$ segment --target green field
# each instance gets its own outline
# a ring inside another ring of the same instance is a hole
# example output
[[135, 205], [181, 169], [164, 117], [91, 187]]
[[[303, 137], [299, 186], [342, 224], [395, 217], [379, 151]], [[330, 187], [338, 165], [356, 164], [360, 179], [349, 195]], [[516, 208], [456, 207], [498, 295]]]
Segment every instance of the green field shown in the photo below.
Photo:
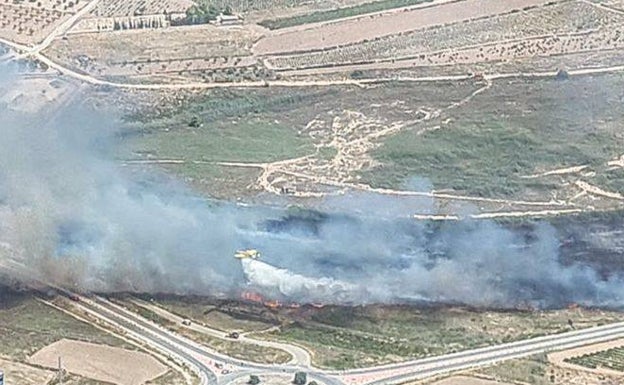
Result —
[[574, 364], [593, 369], [599, 368], [600, 367], [615, 370], [615, 371], [624, 372], [624, 347], [618, 347], [595, 353], [583, 355], [582, 356], [565, 359], [565, 361]]
[[260, 172], [260, 168], [225, 167], [217, 162], [269, 162], [302, 156], [315, 152], [309, 137], [298, 133], [297, 128], [289, 122], [290, 109], [315, 97], [315, 95], [296, 92], [283, 92], [265, 95], [260, 91], [254, 90], [249, 92], [213, 92], [185, 100], [182, 106], [157, 109], [148, 108], [140, 113], [126, 116], [126, 126], [129, 133], [120, 144], [117, 155], [118, 159], [169, 159], [184, 160], [184, 164], [170, 164], [163, 167], [182, 178], [191, 185], [213, 197], [222, 198], [253, 195], [258, 191], [248, 191], [247, 187], [255, 181]]
[[[222, 166], [216, 162], [267, 162], [286, 159], [314, 153], [313, 140], [303, 131], [308, 123], [314, 119], [327, 117], [331, 111], [353, 110], [371, 113], [370, 106], [391, 103], [400, 99], [408, 105], [425, 105], [436, 108], [459, 100], [477, 87], [473, 83], [459, 82], [455, 84], [425, 84], [418, 87], [418, 93], [411, 84], [388, 84], [376, 86], [369, 91], [350, 87], [265, 88], [245, 90], [218, 90], [186, 95], [174, 103], [151, 102], [125, 116], [124, 133], [120, 141], [117, 156], [118, 160], [137, 159], [174, 159], [185, 160], [185, 164], [172, 164], [162, 166], [201, 191], [218, 198], [246, 197], [257, 193], [246, 188], [258, 178], [260, 169]], [[413, 112], [406, 112], [401, 109], [376, 109], [375, 114], [380, 114], [379, 119], [412, 119]], [[328, 158], [337, 154], [332, 148], [317, 153], [319, 158]]]
[[[365, 179], [377, 187], [399, 187], [413, 175], [428, 178], [437, 189], [451, 189], [474, 195], [502, 197], [525, 197], [531, 195], [547, 195], [547, 191], [557, 188], [556, 179], [526, 179], [521, 177], [540, 171], [587, 164], [602, 173], [607, 161], [620, 156], [624, 147], [624, 138], [621, 134], [624, 108], [614, 87], [624, 87], [624, 78], [615, 75], [572, 79], [564, 82], [552, 80], [520, 81], [501, 81], [463, 106], [443, 113], [451, 121], [439, 129], [419, 135], [414, 131], [405, 131], [387, 139], [373, 155], [383, 166], [364, 173]], [[597, 178], [608, 179], [607, 186], [621, 192], [624, 185], [624, 173], [611, 170], [606, 178], [600, 172]]]
[[339, 8], [330, 10], [319, 11], [307, 14], [275, 19], [265, 20], [259, 23], [261, 25], [270, 29], [277, 29], [312, 23], [335, 20], [345, 18], [392, 9], [416, 5], [423, 3], [431, 2], [433, 0], [382, 0], [362, 4], [350, 7]]
[[[127, 129], [129, 133], [122, 142], [119, 156], [130, 157], [140, 154], [160, 158], [171, 158], [192, 161], [215, 162], [268, 162], [300, 156], [313, 152], [309, 138], [298, 133], [297, 127], [292, 126], [289, 122], [289, 115], [292, 109], [316, 98], [315, 94], [298, 91], [290, 92], [267, 93], [262, 90], [252, 90], [248, 92], [211, 92], [198, 96], [192, 96], [182, 102], [180, 106], [149, 107], [139, 112], [126, 116]], [[192, 175], [197, 175], [190, 164], [185, 170]]]
[[313, 152], [313, 148], [309, 144], [307, 138], [300, 136], [294, 131], [280, 124], [260, 119], [234, 123], [225, 128], [210, 124], [200, 128], [190, 128], [178, 131], [161, 131], [147, 135], [140, 139], [140, 144], [134, 145], [135, 150], [142, 153], [150, 153], [157, 158], [176, 159], [191, 161], [218, 162], [238, 162], [242, 161], [253, 162], [268, 162], [300, 156]]
[[[618, 92], [624, 87], [624, 78], [620, 75], [602, 75], [558, 81], [551, 79], [529, 79], [497, 80], [491, 87], [459, 107], [447, 109], [484, 84], [472, 81], [427, 83], [390, 82], [363, 89], [354, 87], [268, 88], [249, 90], [222, 90], [188, 95], [176, 106], [151, 106], [126, 117], [127, 135], [122, 143], [119, 157], [124, 159], [149, 158], [172, 158], [189, 161], [181, 165], [169, 165], [165, 167], [200, 190], [220, 198], [252, 196], [258, 192], [247, 189], [258, 177], [260, 169], [221, 166], [215, 162], [270, 162], [314, 153], [314, 139], [305, 134], [305, 127], [310, 121], [346, 111], [355, 111], [388, 124], [413, 119], [416, 110], [439, 111], [440, 115], [430, 121], [405, 127], [401, 132], [381, 139], [371, 154], [378, 164], [360, 172], [361, 182], [377, 187], [405, 189], [413, 178], [426, 178], [436, 190], [448, 189], [475, 196], [551, 200], [553, 195], [565, 195], [568, 191], [560, 177], [528, 179], [524, 176], [555, 169], [586, 164], [596, 174], [584, 176], [584, 180], [611, 191], [624, 193], [624, 169], [608, 169], [606, 162], [623, 155], [624, 138], [621, 134], [624, 111]], [[316, 155], [322, 159], [336, 153], [329, 151]]]

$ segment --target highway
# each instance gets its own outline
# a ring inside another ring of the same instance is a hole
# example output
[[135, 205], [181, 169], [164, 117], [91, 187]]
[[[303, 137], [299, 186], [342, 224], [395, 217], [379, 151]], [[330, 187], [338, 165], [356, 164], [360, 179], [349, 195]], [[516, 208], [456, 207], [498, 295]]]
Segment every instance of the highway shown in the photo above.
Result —
[[91, 302], [88, 298], [80, 301], [77, 307], [91, 315], [96, 317], [113, 326], [123, 330], [130, 335], [157, 350], [188, 365], [200, 378], [200, 385], [214, 385], [218, 384], [216, 374], [212, 371], [211, 367], [194, 355], [190, 353], [174, 340], [169, 338], [163, 337], [153, 333], [146, 333], [132, 320], [115, 311], [106, 311], [106, 308], [98, 300]]
[[[260, 364], [227, 356], [177, 334], [107, 300], [98, 296], [91, 298], [82, 297], [74, 304], [77, 308], [103, 321], [156, 350], [190, 367], [200, 377], [200, 385], [226, 385], [251, 374], [263, 375], [276, 374], [292, 375], [298, 371], [305, 371], [310, 378], [326, 385], [380, 385], [396, 384], [493, 364], [499, 362], [557, 350], [562, 350], [624, 337], [624, 322], [541, 337], [395, 364], [343, 371], [322, 370], [308, 366], [307, 358], [295, 358], [294, 363], [279, 365]], [[253, 81], [240, 83], [211, 83], [193, 82], [181, 84], [160, 83], [150, 84], [138, 84], [123, 82], [114, 82], [75, 71], [49, 58], [42, 53], [54, 40], [65, 33], [83, 16], [90, 12], [97, 4], [99, 0], [93, 0], [81, 10], [61, 24], [39, 44], [31, 47], [0, 38], [1, 43], [19, 52], [3, 56], [0, 60], [4, 61], [16, 58], [32, 57], [67, 76], [87, 84], [137, 90], [170, 90], [259, 87], [273, 86], [294, 87], [349, 85], [365, 87], [385, 82], [431, 82], [469, 80], [473, 76], [464, 74], [418, 77], [396, 77], [370, 79]], [[521, 78], [554, 78], [558, 71], [487, 73], [483, 75], [487, 81]], [[581, 76], [624, 72], [624, 64], [599, 67], [576, 68], [568, 71], [569, 76]], [[487, 198], [462, 197], [466, 200], [482, 200]], [[539, 202], [543, 205], [552, 205], [554, 202]], [[294, 352], [301, 348], [294, 347], [288, 351]], [[443, 3], [456, 0], [439, 0]], [[245, 340], [252, 344], [252, 339]], [[16, 270], [15, 266], [7, 267]], [[7, 261], [0, 261], [0, 265]]]
[[617, 323], [608, 325], [530, 339], [516, 342], [498, 345], [402, 363], [366, 369], [348, 371], [344, 377], [347, 383], [354, 382], [363, 383], [371, 385], [396, 384], [411, 380], [415, 380], [491, 364], [507, 360], [514, 359], [557, 350], [562, 350], [624, 337], [624, 323]]
[[[267, 340], [257, 339], [248, 337], [247, 333], [241, 333], [237, 339], [237, 343], [250, 344], [277, 349], [285, 351], [293, 357], [289, 364], [300, 367], [310, 367], [312, 361], [310, 353], [306, 349], [290, 344]], [[183, 325], [184, 318], [170, 312], [156, 305], [145, 301], [135, 299], [131, 301], [136, 305], [143, 307], [176, 324]], [[228, 339], [224, 331], [214, 329], [202, 324], [193, 322], [185, 327], [203, 334], [212, 336], [221, 339]], [[278, 329], [276, 326], [270, 329]]]
[[154, 347], [162, 351], [161, 346], [166, 346], [166, 351], [191, 363], [208, 378], [207, 384], [220, 384], [217, 370], [207, 362], [217, 363], [226, 368], [233, 373], [225, 378], [233, 379], [247, 374], [260, 373], [293, 374], [298, 371], [306, 371], [309, 377], [328, 385], [342, 385], [341, 381], [333, 376], [322, 372], [299, 366], [291, 365], [274, 365], [260, 364], [238, 359], [231, 358], [169, 331], [149, 321], [130, 311], [99, 297], [89, 299], [85, 298], [76, 305], [88, 309], [89, 313], [107, 322], [113, 321], [116, 325], [133, 334], [141, 336], [143, 341], [156, 343]]
[[[185, 364], [200, 377], [200, 385], [226, 385], [251, 374], [262, 375], [293, 375], [298, 371], [306, 372], [309, 378], [326, 385], [385, 385], [401, 383], [493, 364], [504, 361], [553, 351], [562, 350], [613, 340], [624, 337], [624, 322], [622, 322], [508, 343], [394, 364], [342, 371], [328, 370], [295, 365], [276, 365], [260, 364], [229, 357], [168, 330], [148, 320], [133, 312], [100, 297], [96, 296], [89, 298], [80, 296], [78, 301], [74, 301], [75, 307], [101, 320], [117, 329], [123, 330], [129, 336], [146, 344], [155, 350]], [[29, 277], [24, 265], [10, 259], [0, 261], [0, 267], [18, 277]], [[76, 295], [54, 285], [38, 280], [40, 284], [46, 285], [72, 298]], [[31, 277], [29, 281], [38, 282]], [[225, 374], [221, 368], [228, 370]]]
[[[492, 364], [503, 361], [558, 350], [562, 350], [624, 337], [624, 323], [618, 323], [514, 342], [390, 365], [344, 371], [327, 371], [293, 365], [273, 365], [259, 364], [228, 357], [171, 332], [151, 322], [128, 310], [97, 296], [93, 305], [87, 305], [101, 316], [112, 319], [124, 328], [167, 347], [177, 355], [195, 361], [196, 365], [206, 372], [210, 384], [227, 384], [238, 378], [252, 374], [293, 374], [299, 370], [307, 372], [310, 378], [329, 385], [357, 384], [376, 385], [400, 383]], [[211, 360], [227, 367], [231, 372], [224, 375], [213, 373], [214, 369], [206, 364], [204, 360]]]

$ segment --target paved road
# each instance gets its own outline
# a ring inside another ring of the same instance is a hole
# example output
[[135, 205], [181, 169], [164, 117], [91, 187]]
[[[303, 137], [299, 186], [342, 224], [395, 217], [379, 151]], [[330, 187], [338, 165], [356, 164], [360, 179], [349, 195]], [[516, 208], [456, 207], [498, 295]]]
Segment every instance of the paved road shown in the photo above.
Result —
[[[329, 385], [349, 385], [362, 384], [371, 385], [394, 384], [491, 364], [503, 361], [552, 351], [568, 349], [616, 339], [624, 337], [624, 322], [541, 337], [515, 342], [400, 363], [345, 371], [328, 371], [300, 367], [292, 365], [270, 365], [253, 363], [228, 357], [169, 331], [153, 323], [130, 311], [99, 297], [89, 299], [85, 298], [75, 304], [94, 316], [122, 329], [136, 338], [143, 341], [157, 350], [185, 362], [200, 375], [202, 385], [224, 385], [249, 374], [292, 374], [300, 370], [306, 371], [310, 378]], [[0, 267], [17, 276], [28, 276], [26, 267], [9, 259], [0, 261]], [[220, 363], [232, 370], [229, 374], [216, 373], [214, 363]], [[49, 285], [63, 292], [67, 292], [62, 289]]]
[[81, 306], [87, 306], [94, 314], [104, 319], [111, 319], [127, 330], [153, 340], [161, 344], [167, 344], [168, 348], [177, 355], [186, 358], [190, 357], [197, 361], [197, 357], [204, 358], [199, 366], [209, 378], [211, 384], [218, 383], [228, 383], [217, 380], [221, 373], [216, 373], [213, 367], [205, 363], [206, 360], [222, 365], [235, 373], [224, 378], [229, 379], [237, 378], [242, 375], [267, 373], [286, 374], [293, 374], [298, 371], [306, 371], [310, 377], [329, 385], [342, 385], [341, 381], [334, 375], [328, 375], [323, 372], [295, 365], [276, 365], [260, 364], [229, 357], [178, 335], [164, 328], [149, 321], [130, 311], [99, 297], [95, 297], [91, 300], [86, 299], [81, 302]]
[[342, 376], [344, 383], [362, 383], [373, 385], [400, 383], [471, 368], [491, 364], [502, 361], [529, 356], [556, 350], [562, 350], [624, 337], [624, 323], [616, 323], [608, 325], [542, 337], [467, 351], [391, 365], [348, 371]]
[[344, 371], [326, 371], [289, 365], [282, 366], [259, 364], [233, 359], [194, 343], [152, 323], [129, 311], [99, 298], [97, 304], [119, 318], [131, 319], [130, 323], [126, 322], [126, 326], [138, 333], [149, 334], [165, 341], [170, 341], [170, 345], [178, 346], [202, 356], [231, 367], [233, 372], [219, 378], [218, 384], [226, 384], [238, 378], [251, 374], [285, 373], [292, 374], [299, 370], [307, 371], [310, 377], [330, 385], [351, 384], [365, 384], [372, 385], [393, 384], [490, 364], [506, 360], [557, 350], [566, 349], [624, 337], [624, 322], [530, 339], [522, 341], [477, 349], [396, 364]]
[[[288, 363], [295, 366], [307, 367], [311, 367], [311, 357], [309, 352], [301, 347], [290, 344], [251, 338], [244, 333], [241, 333], [239, 338], [235, 340], [226, 338], [226, 332], [210, 328], [210, 327], [193, 322], [186, 328], [221, 339], [227, 339], [233, 342], [252, 344], [265, 347], [273, 348], [285, 351], [291, 355], [293, 359]], [[143, 307], [176, 324], [181, 325], [184, 318], [170, 312], [156, 305], [140, 300], [132, 300], [137, 305]]]
[[200, 385], [218, 385], [217, 376], [209, 365], [189, 352], [176, 341], [153, 333], [145, 333], [135, 320], [127, 317], [117, 311], [111, 310], [101, 301], [96, 299], [92, 301], [88, 300], [81, 301], [76, 305], [83, 310], [96, 317], [125, 331], [136, 338], [167, 355], [177, 358], [191, 367], [200, 376]]

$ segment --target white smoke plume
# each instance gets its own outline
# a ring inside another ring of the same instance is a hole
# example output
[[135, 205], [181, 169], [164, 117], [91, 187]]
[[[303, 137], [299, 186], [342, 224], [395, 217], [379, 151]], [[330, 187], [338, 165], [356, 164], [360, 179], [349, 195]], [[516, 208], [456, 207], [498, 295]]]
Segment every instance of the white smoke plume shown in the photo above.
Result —
[[[283, 209], [260, 207], [242, 207], [223, 202], [206, 202], [172, 179], [155, 173], [133, 172], [120, 166], [111, 155], [116, 131], [114, 123], [106, 123], [110, 118], [74, 105], [52, 115], [28, 115], [0, 106], [0, 243], [11, 247], [0, 249], [0, 259], [17, 258], [37, 275], [83, 290], [210, 294], [217, 292], [233, 295], [250, 287], [264, 294], [299, 301], [344, 303], [399, 302], [418, 300], [451, 302], [490, 306], [512, 306], [528, 302], [543, 306], [559, 306], [574, 302], [602, 305], [621, 305], [624, 285], [620, 274], [600, 278], [591, 267], [560, 263], [556, 231], [546, 223], [535, 226], [528, 237], [491, 222], [471, 222], [434, 225], [418, 223], [406, 218], [414, 211], [433, 210], [432, 202], [426, 198], [394, 198], [360, 193], [322, 203], [324, 209], [341, 210], [339, 214], [297, 213]], [[263, 252], [263, 261], [238, 261], [232, 257], [235, 250], [255, 247]], [[0, 89], [11, 86], [6, 79], [0, 81]]]
[[260, 261], [249, 259], [243, 259], [242, 266], [246, 279], [255, 287], [274, 297], [283, 297], [306, 301], [311, 301], [322, 299], [333, 298], [333, 301], [339, 302], [350, 301], [353, 297], [360, 289], [355, 285], [327, 277], [313, 278], [293, 273], [289, 270], [275, 267]]

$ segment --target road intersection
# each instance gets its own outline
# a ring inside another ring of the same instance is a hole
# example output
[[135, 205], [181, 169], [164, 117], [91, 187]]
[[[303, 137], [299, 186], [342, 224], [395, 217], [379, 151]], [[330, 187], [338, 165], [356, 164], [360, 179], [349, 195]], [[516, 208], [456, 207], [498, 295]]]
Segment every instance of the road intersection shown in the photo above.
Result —
[[[76, 306], [140, 339], [156, 349], [177, 358], [194, 369], [203, 380], [202, 385], [226, 385], [242, 377], [252, 375], [293, 374], [300, 370], [306, 372], [310, 378], [327, 385], [370, 385], [397, 384], [493, 364], [500, 362], [558, 350], [562, 350], [616, 339], [624, 336], [624, 323], [617, 323], [497, 345], [394, 364], [342, 371], [325, 370], [303, 365], [290, 363], [283, 365], [260, 364], [229, 357], [177, 334], [101, 297], [81, 299]], [[249, 339], [244, 343], [253, 343], [254, 339]]]

